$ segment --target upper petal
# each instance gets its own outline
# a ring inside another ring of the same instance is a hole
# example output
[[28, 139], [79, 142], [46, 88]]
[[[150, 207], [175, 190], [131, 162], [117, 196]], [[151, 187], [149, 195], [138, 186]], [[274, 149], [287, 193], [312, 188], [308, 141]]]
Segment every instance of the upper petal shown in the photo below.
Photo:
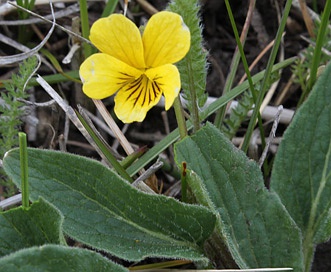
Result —
[[121, 14], [113, 14], [105, 18], [98, 19], [92, 26], [90, 32], [90, 41], [102, 52], [108, 54], [135, 68], [145, 68], [143, 47], [141, 35], [139, 30], [134, 23]]
[[180, 15], [166, 11], [162, 11], [152, 16], [147, 24], [143, 34], [143, 42], [145, 54], [145, 62], [147, 67], [155, 67], [166, 64], [175, 63], [182, 59], [188, 51], [190, 47], [190, 32], [188, 28], [184, 23]]
[[145, 73], [146, 75], [163, 94], [165, 98], [165, 109], [168, 110], [172, 105], [175, 99], [178, 95], [181, 87], [180, 79], [180, 75], [178, 71], [177, 67], [171, 64], [161, 66], [154, 68], [148, 69]]
[[80, 67], [79, 71], [81, 79], [83, 83], [83, 92], [91, 98], [96, 99], [102, 99], [111, 96], [121, 88], [130, 82], [136, 80], [134, 79], [139, 78], [142, 72], [111, 56], [103, 53], [98, 53], [91, 56], [84, 61]]
[[143, 121], [148, 111], [154, 106], [158, 103], [162, 95], [162, 92], [154, 82], [150, 80], [146, 75], [142, 75], [141, 77], [127, 85], [122, 88], [117, 94], [115, 98], [115, 107], [114, 109], [117, 117], [125, 123], [130, 123], [135, 121], [139, 122]]

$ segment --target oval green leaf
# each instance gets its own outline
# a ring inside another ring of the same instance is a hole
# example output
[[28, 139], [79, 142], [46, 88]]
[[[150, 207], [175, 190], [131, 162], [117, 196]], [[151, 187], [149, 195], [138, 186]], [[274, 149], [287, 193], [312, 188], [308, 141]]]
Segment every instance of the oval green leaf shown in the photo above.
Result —
[[[95, 248], [103, 250], [126, 260], [137, 261], [149, 256], [187, 259], [197, 261], [208, 262], [207, 258], [203, 255], [202, 244], [213, 231], [215, 224], [215, 215], [209, 210], [200, 206], [184, 204], [174, 199], [160, 195], [151, 195], [138, 191], [127, 182], [97, 161], [65, 153], [34, 149], [28, 149], [29, 163], [29, 178], [31, 198], [35, 199], [41, 196], [56, 206], [64, 214], [63, 230], [70, 236], [79, 241]], [[3, 161], [4, 169], [18, 186], [20, 181], [19, 160], [19, 153], [17, 149], [7, 153]]]
[[[192, 170], [199, 178], [189, 178], [188, 182], [198, 202], [207, 206], [219, 214], [218, 226], [216, 235], [225, 243], [230, 251], [235, 262], [242, 268], [287, 267], [292, 267], [302, 272], [301, 234], [299, 230], [280, 201], [277, 195], [268, 191], [264, 185], [262, 174], [256, 163], [248, 159], [244, 153], [236, 148], [217, 128], [208, 123], [193, 136], [186, 138], [175, 146], [177, 164], [181, 164], [185, 160], [188, 169]], [[228, 260], [223, 260], [221, 255], [214, 254], [223, 265]], [[222, 247], [221, 243], [215, 246]]]

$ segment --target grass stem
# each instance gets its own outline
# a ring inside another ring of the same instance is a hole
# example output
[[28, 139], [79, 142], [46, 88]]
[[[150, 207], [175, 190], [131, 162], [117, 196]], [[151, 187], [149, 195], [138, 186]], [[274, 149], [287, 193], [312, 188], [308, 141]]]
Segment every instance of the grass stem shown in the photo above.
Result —
[[29, 196], [28, 175], [28, 160], [27, 145], [26, 134], [21, 132], [19, 132], [19, 141], [20, 159], [21, 179], [22, 199], [22, 203], [23, 209], [28, 209], [29, 207]]
[[[328, 30], [329, 20], [330, 15], [331, 11], [331, 1], [327, 1], [324, 10], [321, 21], [321, 24], [319, 28], [317, 37], [316, 44], [313, 55], [313, 60], [311, 68], [310, 76], [308, 84], [308, 89], [307, 87], [308, 92], [311, 90], [316, 80], [317, 76], [318, 68], [320, 64], [320, 60], [325, 36]], [[304, 96], [305, 97], [307, 96], [307, 92]]]
[[106, 5], [102, 13], [101, 17], [106, 17], [110, 15], [115, 12], [116, 7], [118, 4], [118, 0], [108, 0], [106, 3]]
[[261, 83], [260, 91], [258, 95], [254, 109], [249, 123], [242, 148], [243, 152], [247, 152], [249, 145], [250, 140], [257, 120], [259, 115], [260, 107], [262, 103], [264, 96], [268, 86], [275, 60], [276, 59], [279, 47], [282, 40], [283, 33], [286, 25], [287, 20], [292, 4], [292, 0], [288, 0], [286, 3], [281, 21], [276, 36], [274, 46], [271, 52], [267, 65], [264, 76]]
[[[80, 6], [80, 12], [81, 22], [82, 34], [83, 38], [88, 39], [89, 39], [90, 30], [88, 17], [88, 13], [87, 0], [79, 0]], [[91, 55], [92, 53], [92, 47], [87, 43], [83, 43], [83, 47], [84, 55], [85, 59]]]
[[173, 106], [175, 111], [176, 118], [178, 126], [180, 137], [182, 140], [188, 134], [185, 120], [183, 112], [183, 110], [179, 96], [178, 95], [174, 102]]

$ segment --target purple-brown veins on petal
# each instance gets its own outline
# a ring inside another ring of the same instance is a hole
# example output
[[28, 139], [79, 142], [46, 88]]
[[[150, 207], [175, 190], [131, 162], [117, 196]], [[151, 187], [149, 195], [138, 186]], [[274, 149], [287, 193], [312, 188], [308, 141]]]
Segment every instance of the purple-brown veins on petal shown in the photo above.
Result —
[[[126, 73], [122, 72], [119, 71], [118, 73], [124, 76], [122, 77], [118, 77], [118, 79], [125, 81], [129, 80], [133, 78], [133, 76]], [[117, 82], [118, 85], [122, 85], [124, 83]]]
[[139, 102], [137, 101], [143, 97], [142, 101], [141, 106], [148, 105], [153, 101], [155, 100], [155, 99], [161, 91], [161, 90], [158, 83], [153, 80], [147, 79], [146, 75], [142, 75], [136, 80], [131, 83], [129, 87], [126, 91], [126, 92], [130, 92], [126, 100], [127, 101], [131, 100], [130, 99], [134, 100], [133, 104], [135, 107], [137, 103]]

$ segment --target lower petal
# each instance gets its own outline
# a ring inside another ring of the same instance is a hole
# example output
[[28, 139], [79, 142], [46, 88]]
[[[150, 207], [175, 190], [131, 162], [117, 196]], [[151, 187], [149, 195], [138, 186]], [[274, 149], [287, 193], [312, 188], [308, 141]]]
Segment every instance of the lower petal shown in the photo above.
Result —
[[162, 92], [155, 83], [149, 79], [146, 75], [142, 75], [141, 77], [134, 81], [124, 86], [118, 93], [115, 98], [115, 112], [118, 118], [125, 123], [130, 123], [135, 121], [139, 122], [143, 121], [146, 116], [147, 112], [154, 106], [158, 103], [162, 95]]
[[91, 56], [84, 61], [80, 67], [79, 71], [81, 79], [83, 83], [83, 92], [89, 97], [95, 99], [102, 99], [111, 96], [128, 83], [133, 81], [141, 76], [142, 72], [115, 58], [107, 54], [102, 53], [98, 53]]
[[171, 64], [168, 64], [154, 68], [148, 69], [145, 73], [148, 78], [156, 84], [163, 94], [165, 98], [165, 109], [168, 110], [172, 105], [175, 99], [178, 95], [181, 87], [180, 79], [180, 75], [177, 67]]

